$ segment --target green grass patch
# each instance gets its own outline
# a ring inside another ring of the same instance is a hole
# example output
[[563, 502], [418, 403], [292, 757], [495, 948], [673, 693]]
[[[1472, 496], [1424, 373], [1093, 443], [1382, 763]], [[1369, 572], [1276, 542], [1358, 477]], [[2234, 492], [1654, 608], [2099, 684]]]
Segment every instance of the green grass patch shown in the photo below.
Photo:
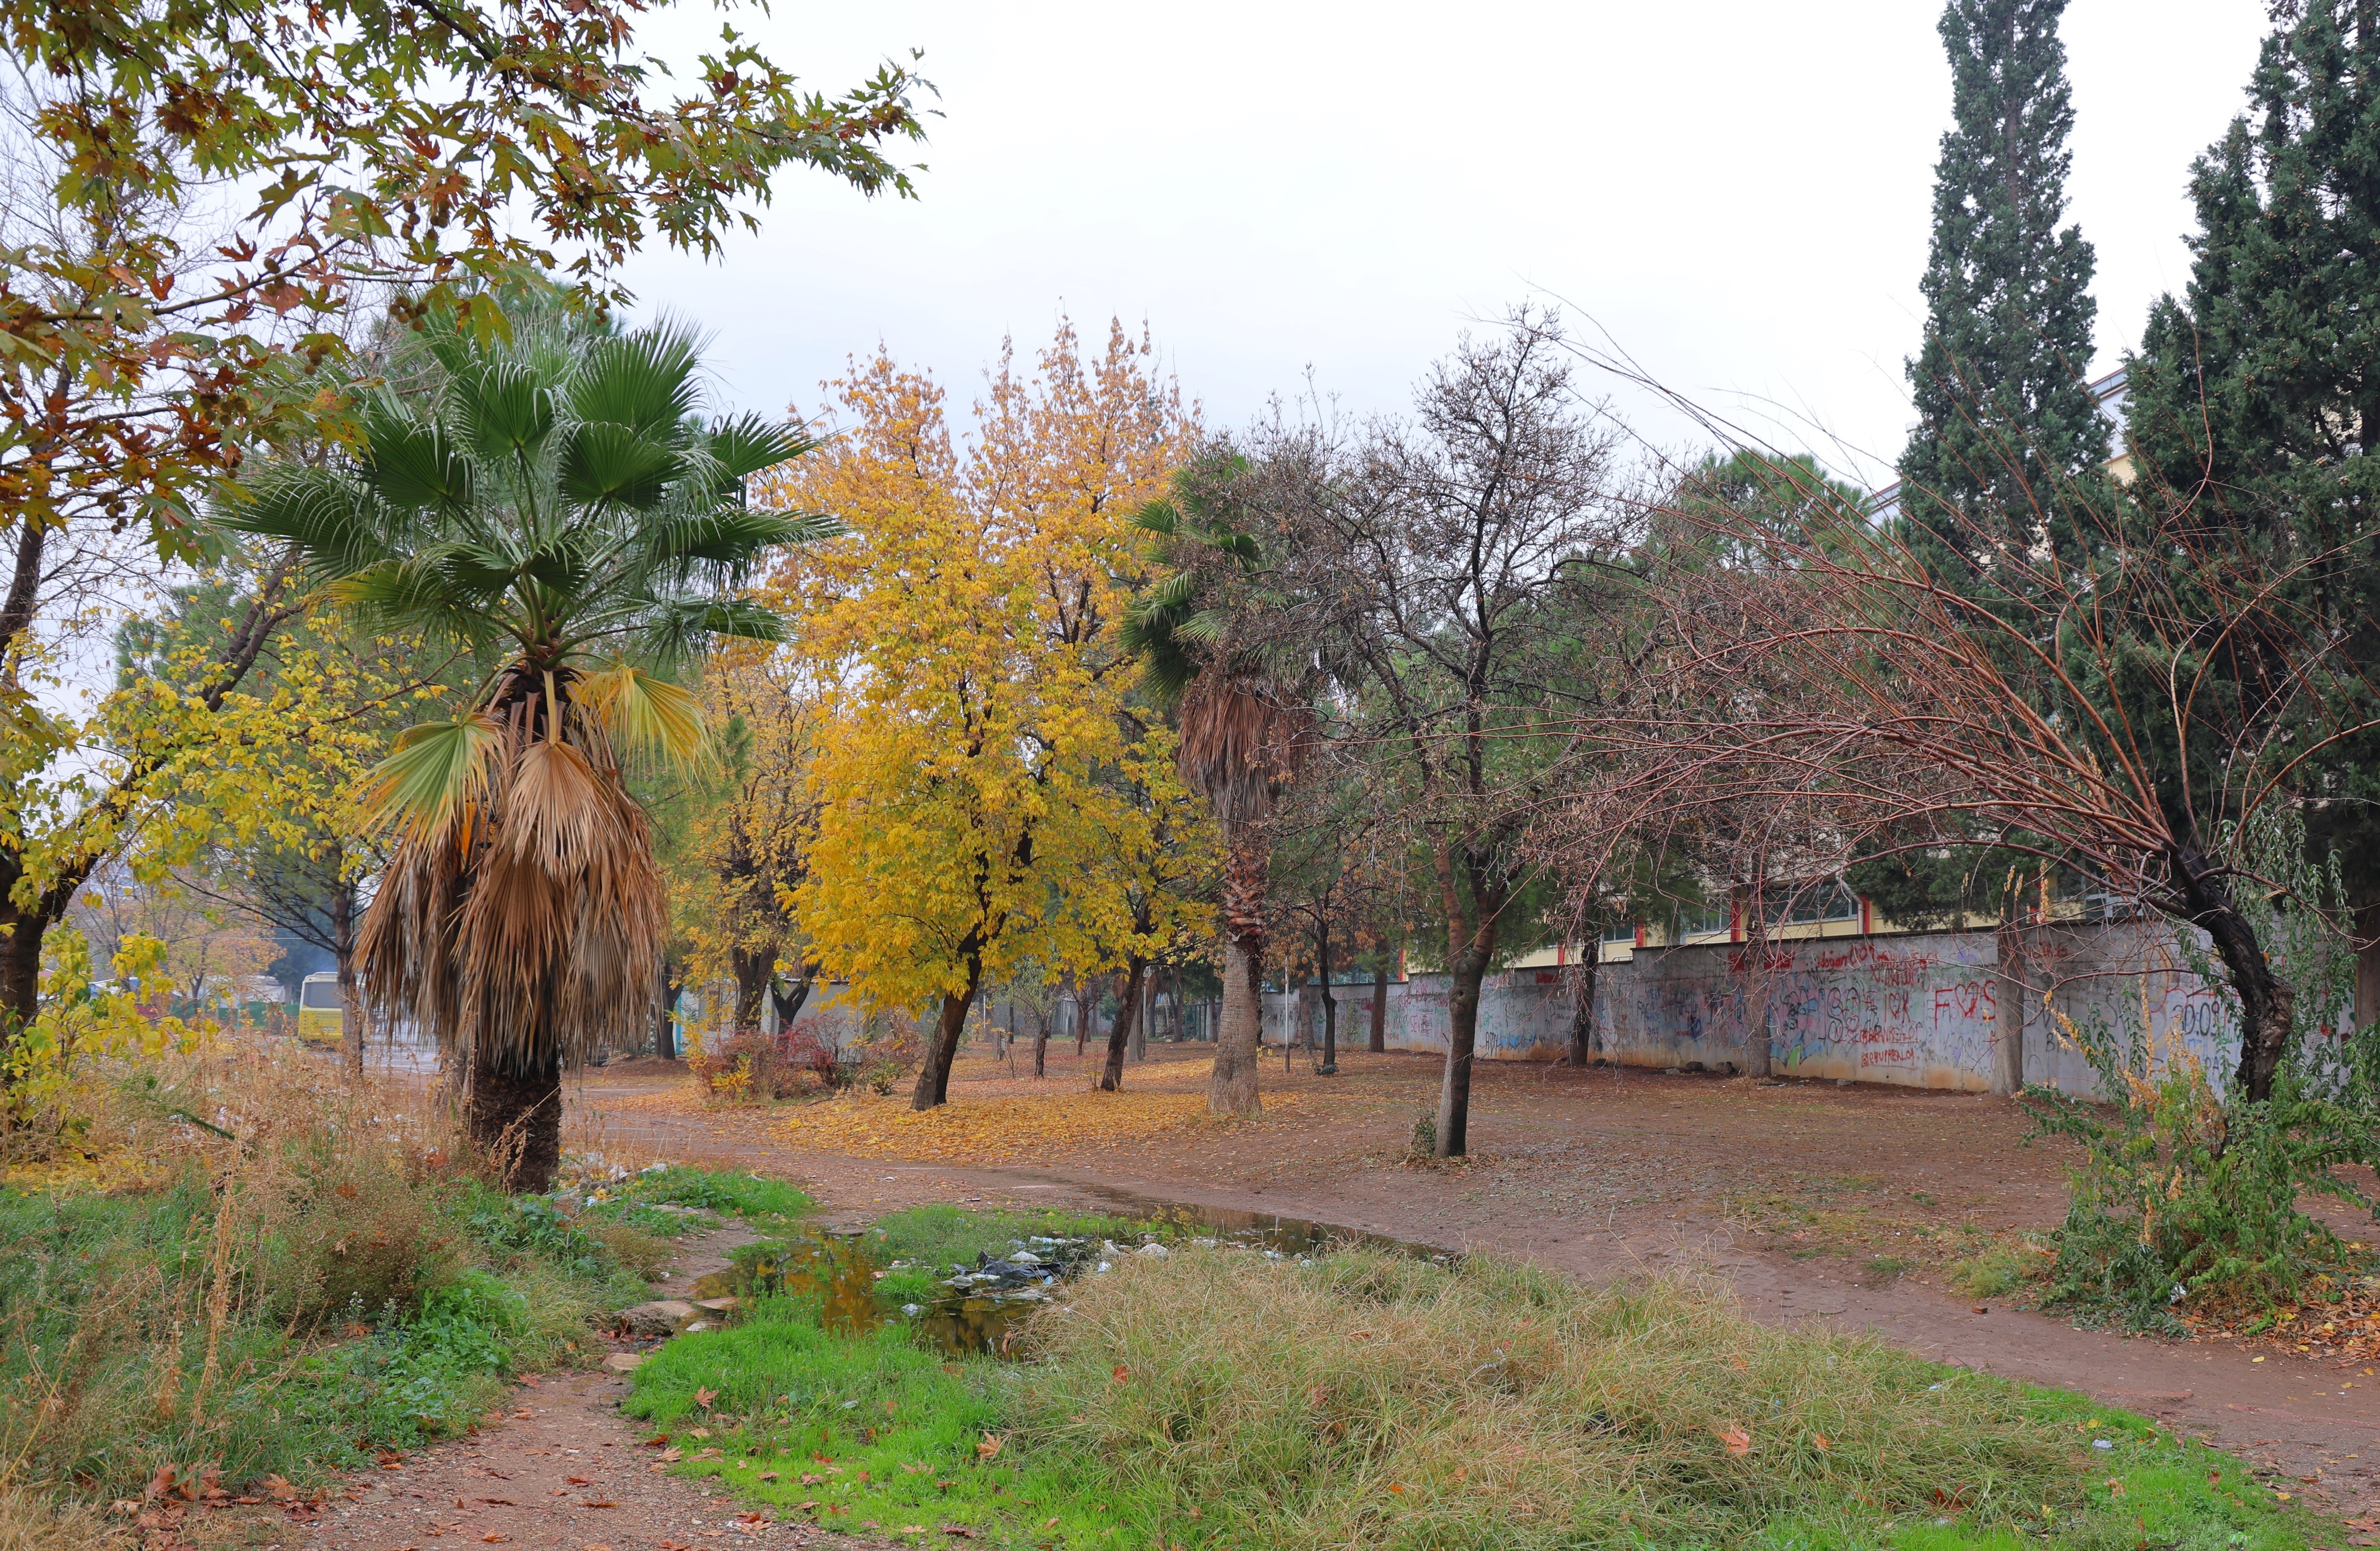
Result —
[[[1451, 1266], [1355, 1249], [1297, 1266], [1241, 1252], [1184, 1249], [1084, 1279], [1034, 1322], [1026, 1363], [942, 1359], [896, 1323], [846, 1336], [820, 1328], [816, 1299], [761, 1300], [740, 1327], [681, 1338], [638, 1369], [629, 1410], [666, 1434], [679, 1468], [837, 1529], [934, 1536], [953, 1525], [1005, 1546], [1464, 1547], [1990, 1547], [2028, 1545], [2302, 1551], [2315, 1522], [2222, 1455], [2082, 1399], [1927, 1363], [1871, 1340], [1772, 1329], [1745, 1320], [1721, 1292], [1687, 1280], [1596, 1289], [1486, 1261]], [[875, 1242], [962, 1258], [965, 1233], [1001, 1230], [905, 1212]]]
[[941, 1284], [954, 1265], [972, 1265], [982, 1253], [1001, 1256], [1038, 1237], [1112, 1239], [1129, 1246], [1160, 1234], [1156, 1225], [1124, 1218], [1050, 1212], [974, 1211], [941, 1203], [896, 1211], [870, 1225], [861, 1238], [887, 1269], [877, 1286], [878, 1301], [887, 1308], [928, 1302], [947, 1290]]
[[[225, 1171], [196, 1162], [141, 1189], [107, 1192], [87, 1185], [0, 1192], [0, 1394], [38, 1399], [0, 1407], [0, 1452], [39, 1490], [89, 1501], [137, 1495], [157, 1465], [212, 1466], [232, 1490], [277, 1473], [304, 1487], [369, 1461], [380, 1448], [410, 1448], [465, 1429], [504, 1395], [518, 1373], [592, 1360], [603, 1347], [590, 1326], [609, 1311], [645, 1299], [657, 1242], [604, 1215], [572, 1215], [570, 1201], [505, 1196], [467, 1178], [432, 1176], [338, 1141], [301, 1134], [282, 1151], [251, 1146]], [[809, 1206], [799, 1192], [735, 1176], [676, 1169], [647, 1187], [668, 1197], [756, 1207], [775, 1226]]]

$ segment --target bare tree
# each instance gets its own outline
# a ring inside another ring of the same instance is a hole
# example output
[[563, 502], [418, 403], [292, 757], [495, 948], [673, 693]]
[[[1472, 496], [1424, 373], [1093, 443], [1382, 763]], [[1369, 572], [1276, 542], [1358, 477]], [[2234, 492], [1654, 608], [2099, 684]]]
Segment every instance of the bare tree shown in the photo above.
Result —
[[2093, 889], [2204, 931], [2240, 1003], [2243, 1038], [2236, 1090], [2252, 1103], [2267, 1099], [2291, 1037], [2293, 995], [2240, 900], [2277, 886], [2254, 873], [2242, 837], [2283, 808], [2323, 801], [2324, 753], [2361, 728], [2331, 724], [2327, 707], [2370, 702], [2338, 638], [2300, 611], [2294, 577], [2315, 559], [2276, 554], [2264, 535], [2201, 520], [2187, 494], [2144, 489], [2113, 499], [2072, 489], [2044, 492], [2034, 542], [2022, 546], [1946, 511], [1925, 525], [1886, 519], [1816, 490], [1794, 524], [1728, 504], [1685, 504], [1665, 515], [1674, 537], [1659, 578], [1668, 641], [1658, 689], [1598, 729], [1608, 764], [1582, 777], [1548, 842], [1585, 889], [1614, 861], [1613, 837], [1634, 829], [1690, 832], [1724, 804], [1751, 818], [1748, 853], [1771, 855], [1767, 876], [1807, 880], [1861, 856], [1992, 851], [2082, 876]]
[[1481, 986], [1512, 925], [1508, 918], [1530, 865], [1524, 845], [1571, 727], [1604, 696], [1604, 607], [1638, 530], [1637, 508], [1615, 497], [1621, 437], [1579, 404], [1557, 318], [1523, 309], [1494, 336], [1465, 339], [1420, 387], [1413, 419], [1370, 426], [1343, 477], [1324, 487], [1301, 545], [1302, 589], [1326, 600], [1353, 706], [1348, 734], [1367, 752], [1375, 789], [1427, 856], [1446, 935], [1444, 966], [1450, 976], [1450, 1037], [1436, 1126], [1439, 1156], [1463, 1155]]

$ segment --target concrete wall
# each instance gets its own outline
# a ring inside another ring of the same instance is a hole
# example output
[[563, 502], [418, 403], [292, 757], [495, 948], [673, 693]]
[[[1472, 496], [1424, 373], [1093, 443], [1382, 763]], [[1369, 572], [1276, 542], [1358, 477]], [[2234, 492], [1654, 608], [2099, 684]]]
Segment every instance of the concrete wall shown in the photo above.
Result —
[[[1783, 1074], [1970, 1091], [1987, 1088], [2005, 1025], [1998, 935], [1965, 931], [1772, 942], [1763, 974], [1772, 1069]], [[2218, 1075], [2237, 1065], [2237, 1037], [2221, 992], [2191, 972], [2169, 927], [2149, 921], [2028, 933], [2024, 970], [2038, 991], [2024, 998], [2025, 1078], [2086, 1095], [2096, 1092], [2094, 1072], [2065, 1034], [2067, 1025], [2133, 1030], [2145, 1019], [2161, 1061], [2187, 1050]], [[1632, 960], [1601, 966], [1595, 1012], [1597, 1054], [1629, 1066], [1726, 1068], [1742, 1063], [1754, 970], [1744, 945], [1638, 950]], [[1490, 975], [1483, 987], [1477, 1053], [1484, 1059], [1555, 1060], [1566, 1050], [1572, 1007], [1572, 971], [1538, 969]], [[1448, 1036], [1448, 977], [1427, 974], [1390, 987], [1385, 1041], [1391, 1049], [1443, 1051]], [[1300, 1024], [1319, 1040], [1319, 995], [1313, 989], [1268, 995], [1266, 1037], [1275, 1041]], [[1368, 1037], [1371, 987], [1339, 987], [1341, 1046], [1361, 1049]]]

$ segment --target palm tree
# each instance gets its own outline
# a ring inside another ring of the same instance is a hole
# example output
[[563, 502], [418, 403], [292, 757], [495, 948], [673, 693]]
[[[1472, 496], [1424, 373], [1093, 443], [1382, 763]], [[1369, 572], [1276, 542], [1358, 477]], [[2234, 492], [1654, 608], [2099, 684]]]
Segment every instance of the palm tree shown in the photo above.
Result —
[[294, 543], [335, 594], [371, 618], [472, 647], [492, 669], [459, 715], [403, 733], [363, 795], [366, 822], [394, 830], [398, 842], [363, 927], [358, 959], [370, 1000], [433, 1031], [462, 1097], [471, 1143], [511, 1189], [547, 1189], [559, 1157], [562, 1070], [601, 1041], [631, 1039], [649, 1024], [666, 931], [664, 888], [653, 860], [648, 819], [623, 782], [624, 759], [698, 764], [707, 744], [698, 699], [668, 676], [715, 636], [781, 638], [777, 616], [733, 595], [767, 551], [830, 531], [831, 520], [746, 508], [745, 479], [810, 449], [800, 430], [750, 417], [707, 422], [700, 417], [698, 342], [670, 325], [621, 333], [575, 320], [540, 297], [514, 318], [508, 342], [474, 338], [438, 320], [398, 347], [396, 366], [418, 368], [418, 392], [378, 391], [362, 410], [367, 446], [344, 467], [277, 470], [226, 523]]
[[1160, 700], [1177, 709], [1181, 727], [1176, 763], [1186, 784], [1208, 800], [1226, 844], [1221, 907], [1225, 956], [1221, 1023], [1208, 1098], [1212, 1114], [1250, 1114], [1260, 1109], [1257, 1076], [1261, 1024], [1259, 992], [1265, 938], [1264, 907], [1270, 846], [1264, 827], [1308, 747], [1314, 721], [1282, 676], [1271, 671], [1269, 653], [1234, 637], [1228, 593], [1263, 571], [1263, 552], [1228, 493], [1248, 467], [1236, 454], [1213, 455], [1176, 475], [1173, 496], [1148, 503], [1133, 521], [1161, 539], [1177, 562], [1175, 570], [1141, 595], [1125, 620], [1122, 639], [1144, 662], [1147, 681]]

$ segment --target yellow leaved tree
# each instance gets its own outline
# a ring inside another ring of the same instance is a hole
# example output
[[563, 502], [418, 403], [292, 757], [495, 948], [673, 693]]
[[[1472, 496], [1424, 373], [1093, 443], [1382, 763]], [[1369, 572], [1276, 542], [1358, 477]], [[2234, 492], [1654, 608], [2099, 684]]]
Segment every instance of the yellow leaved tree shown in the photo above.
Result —
[[824, 708], [809, 778], [817, 809], [804, 880], [789, 893], [817, 963], [872, 1008], [938, 1011], [913, 1097], [919, 1110], [945, 1101], [951, 1064], [977, 993], [1022, 969], [1082, 975], [1154, 957], [1203, 925], [1204, 908], [1183, 884], [1208, 871], [1209, 827], [1174, 775], [1172, 737], [1140, 691], [1141, 664], [1117, 640], [1126, 604], [1148, 563], [1129, 515], [1161, 491], [1196, 436], [1196, 413], [1149, 370], [1150, 345], [1112, 325], [1104, 352], [1087, 361], [1069, 323], [1026, 372], [1004, 352], [965, 440], [953, 434], [940, 385], [880, 354], [831, 385], [843, 432], [785, 473], [771, 502], [832, 514], [849, 534], [794, 554], [774, 584]]

